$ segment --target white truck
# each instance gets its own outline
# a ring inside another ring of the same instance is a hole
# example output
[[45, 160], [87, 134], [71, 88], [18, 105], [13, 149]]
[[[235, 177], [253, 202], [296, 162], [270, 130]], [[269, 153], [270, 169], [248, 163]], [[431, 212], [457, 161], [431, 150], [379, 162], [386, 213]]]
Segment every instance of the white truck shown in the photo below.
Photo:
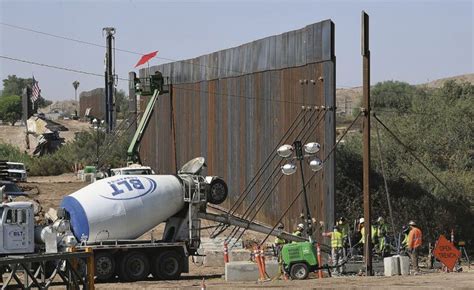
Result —
[[[183, 272], [189, 272], [189, 255], [196, 255], [200, 244], [201, 219], [209, 220], [239, 226], [263, 233], [270, 233], [290, 241], [302, 241], [303, 239], [282, 231], [247, 221], [229, 214], [218, 215], [206, 212], [206, 203], [221, 204], [227, 197], [227, 185], [219, 176], [201, 176], [201, 170], [205, 163], [204, 158], [200, 157], [192, 160], [183, 166], [177, 175], [117, 175], [97, 181], [64, 198], [58, 210], [58, 219], [53, 223], [46, 225], [36, 225], [34, 221], [33, 206], [30, 202], [19, 202], [3, 203], [0, 207], [0, 254], [5, 256], [18, 254], [60, 252], [73, 245], [80, 250], [91, 246], [94, 252], [96, 279], [104, 281], [118, 277], [125, 281], [143, 280], [151, 274], [157, 279], [178, 279]], [[163, 237], [143, 240], [138, 238], [162, 222], [166, 222]]]
[[150, 175], [155, 174], [154, 170], [151, 167], [138, 164], [130, 164], [129, 166], [120, 168], [114, 168], [110, 170], [110, 176], [121, 175]]
[[11, 180], [15, 181], [26, 182], [27, 180], [27, 171], [24, 164], [19, 162], [6, 162], [7, 166], [8, 178]]

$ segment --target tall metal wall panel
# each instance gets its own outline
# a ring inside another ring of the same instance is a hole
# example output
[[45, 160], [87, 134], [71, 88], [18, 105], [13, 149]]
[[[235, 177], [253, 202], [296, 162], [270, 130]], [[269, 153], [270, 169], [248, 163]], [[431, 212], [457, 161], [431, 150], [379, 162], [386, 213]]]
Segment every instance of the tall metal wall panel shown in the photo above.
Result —
[[[249, 206], [266, 200], [256, 219], [273, 225], [301, 189], [300, 175], [282, 176], [278, 166], [284, 163], [276, 154], [276, 148], [283, 143], [291, 143], [297, 139], [304, 141], [318, 141], [322, 146], [319, 156], [323, 160], [335, 144], [335, 78], [334, 25], [329, 19], [300, 29], [269, 37], [192, 59], [155, 66], [139, 72], [141, 78], [158, 70], [173, 81], [172, 95], [166, 94], [161, 96], [156, 108], [152, 122], [146, 132], [140, 153], [145, 164], [150, 165], [161, 173], [175, 173], [176, 169], [192, 158], [204, 155], [208, 165], [207, 174], [223, 176], [229, 185], [230, 196], [223, 206], [230, 207], [269, 157], [272, 161], [260, 180], [245, 200], [238, 212], [243, 213]], [[329, 225], [334, 223], [334, 191], [335, 159], [332, 153], [327, 159], [322, 170], [314, 176], [308, 168], [303, 168], [307, 180], [311, 180], [308, 189], [311, 211], [318, 220], [324, 220]], [[283, 221], [289, 230], [299, 221], [299, 214], [304, 211], [302, 194]], [[279, 143], [298, 115], [300, 121], [288, 138]], [[263, 186], [268, 188], [268, 198], [254, 200]], [[302, 110], [302, 106], [332, 107], [330, 110]]]
[[84, 117], [85, 112], [87, 108], [91, 108], [90, 115], [100, 119], [105, 119], [105, 96], [104, 89], [99, 88], [89, 91], [85, 92], [81, 92], [80, 96], [79, 105], [79, 116]]

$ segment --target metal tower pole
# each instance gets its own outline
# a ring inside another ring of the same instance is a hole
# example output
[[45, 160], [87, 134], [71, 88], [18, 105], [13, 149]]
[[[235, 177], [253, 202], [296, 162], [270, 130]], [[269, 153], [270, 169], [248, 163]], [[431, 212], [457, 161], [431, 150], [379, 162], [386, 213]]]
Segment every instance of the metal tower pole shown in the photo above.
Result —
[[361, 47], [361, 51], [363, 58], [363, 111], [364, 115], [363, 124], [363, 205], [364, 203], [365, 236], [363, 237], [365, 242], [364, 251], [366, 270], [366, 276], [373, 276], [372, 261], [372, 252], [371, 229], [371, 208], [370, 185], [370, 61], [369, 38], [369, 15], [362, 11], [361, 23], [362, 27]]

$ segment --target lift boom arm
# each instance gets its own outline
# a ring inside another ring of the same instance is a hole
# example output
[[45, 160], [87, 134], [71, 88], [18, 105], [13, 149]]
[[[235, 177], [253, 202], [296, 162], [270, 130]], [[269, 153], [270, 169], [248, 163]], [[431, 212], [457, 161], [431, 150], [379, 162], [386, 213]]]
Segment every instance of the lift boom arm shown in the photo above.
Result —
[[160, 90], [155, 89], [153, 94], [149, 101], [145, 110], [135, 133], [127, 151], [127, 158], [129, 163], [141, 163], [139, 152], [139, 147], [144, 133], [151, 119], [152, 114], [156, 103], [160, 94]]

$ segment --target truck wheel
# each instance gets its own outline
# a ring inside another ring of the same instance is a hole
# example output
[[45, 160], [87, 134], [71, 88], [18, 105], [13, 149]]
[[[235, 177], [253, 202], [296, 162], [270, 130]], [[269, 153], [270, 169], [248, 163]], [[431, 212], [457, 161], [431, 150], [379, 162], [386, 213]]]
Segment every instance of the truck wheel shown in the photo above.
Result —
[[160, 254], [154, 259], [152, 273], [155, 278], [162, 280], [174, 280], [178, 279], [181, 275], [183, 267], [182, 261], [183, 259], [182, 255], [174, 251], [167, 251]]
[[215, 204], [217, 205], [223, 203], [226, 199], [228, 195], [228, 189], [227, 185], [224, 180], [220, 178], [215, 178], [211, 183], [209, 187], [209, 190], [207, 194], [207, 199], [211, 204]]
[[115, 270], [115, 261], [113, 257], [110, 253], [106, 252], [102, 252], [95, 255], [95, 275], [97, 276], [97, 280], [100, 281], [106, 281], [110, 279], [114, 276]]
[[303, 280], [307, 278], [309, 274], [309, 271], [307, 265], [303, 263], [299, 263], [292, 265], [290, 269], [290, 275], [292, 279], [299, 280]]
[[131, 282], [132, 281], [136, 281], [145, 280], [148, 276], [150, 272], [150, 264], [147, 257], [143, 252], [133, 251], [128, 253], [122, 258], [120, 266], [120, 279]]

